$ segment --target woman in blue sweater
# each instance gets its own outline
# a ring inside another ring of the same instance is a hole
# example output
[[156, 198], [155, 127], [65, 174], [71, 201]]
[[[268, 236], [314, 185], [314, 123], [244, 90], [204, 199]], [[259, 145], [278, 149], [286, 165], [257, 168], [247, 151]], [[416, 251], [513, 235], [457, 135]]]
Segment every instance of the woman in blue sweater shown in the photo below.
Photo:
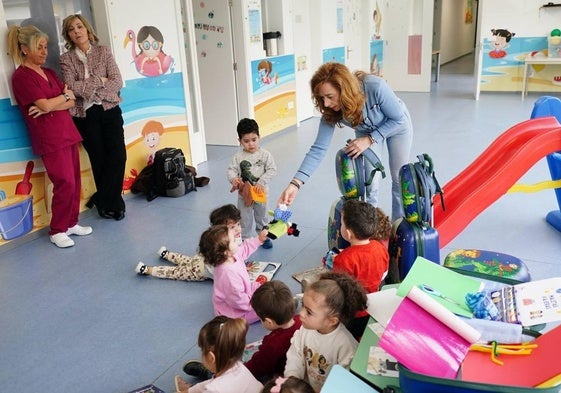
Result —
[[[280, 196], [278, 203], [289, 205], [294, 201], [299, 190], [320, 164], [324, 157], [331, 141], [336, 127], [348, 126], [355, 130], [355, 138], [346, 146], [346, 153], [354, 159], [370, 147], [380, 158], [384, 142], [387, 146], [390, 171], [392, 182], [392, 220], [399, 218], [402, 214], [399, 169], [409, 161], [413, 132], [410, 116], [407, 108], [382, 78], [360, 71], [353, 73], [343, 64], [331, 62], [321, 65], [313, 76], [310, 83], [315, 107], [322, 113], [317, 137], [290, 183]], [[366, 191], [366, 200], [377, 207], [380, 176], [378, 172], [375, 179]]]

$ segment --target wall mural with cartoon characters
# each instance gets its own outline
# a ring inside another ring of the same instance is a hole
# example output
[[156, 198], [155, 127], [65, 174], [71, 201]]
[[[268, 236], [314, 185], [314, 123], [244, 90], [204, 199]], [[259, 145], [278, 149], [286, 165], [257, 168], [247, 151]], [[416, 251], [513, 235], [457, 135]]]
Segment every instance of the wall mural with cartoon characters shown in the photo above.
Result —
[[258, 59], [251, 62], [252, 78], [252, 89], [255, 115], [255, 119], [260, 126], [260, 133], [262, 137], [297, 124], [296, 107], [295, 56], [291, 55], [285, 55]]
[[[525, 58], [529, 56], [538, 57], [549, 57], [548, 37], [521, 37], [515, 32], [505, 28], [492, 28], [488, 37], [483, 40], [484, 51], [482, 56], [481, 79], [480, 85], [481, 91], [521, 91]], [[528, 90], [544, 92], [558, 91], [561, 84], [561, 65], [553, 65], [531, 64], [528, 68]]]
[[372, 29], [370, 45], [370, 73], [380, 76], [383, 76], [383, 48], [382, 27], [382, 13], [377, 0], [372, 13]]

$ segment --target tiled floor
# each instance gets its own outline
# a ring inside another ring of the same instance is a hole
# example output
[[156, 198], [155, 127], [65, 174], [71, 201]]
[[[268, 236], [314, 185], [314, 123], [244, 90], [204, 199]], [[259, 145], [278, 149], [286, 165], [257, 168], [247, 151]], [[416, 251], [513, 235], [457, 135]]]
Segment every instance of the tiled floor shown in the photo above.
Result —
[[[156, 252], [161, 245], [190, 254], [195, 252], [199, 235], [206, 226], [209, 211], [219, 205], [235, 201], [235, 195], [228, 192], [225, 169], [236, 148], [208, 146], [209, 161], [198, 168], [200, 174], [212, 178], [209, 185], [181, 198], [159, 198], [149, 203], [141, 196], [127, 196], [127, 217], [122, 221], [105, 220], [86, 213], [80, 223], [94, 227], [93, 235], [76, 239], [76, 247], [57, 250], [44, 235], [0, 248], [0, 296], [2, 311], [0, 319], [0, 387], [4, 392], [107, 392], [124, 393], [152, 382], [167, 392], [173, 392], [173, 379], [187, 359], [199, 356], [195, 338], [201, 325], [212, 317], [212, 282], [186, 283], [137, 276], [133, 270], [139, 259], [151, 264], [159, 263]], [[410, 109], [415, 129], [412, 157], [425, 151], [433, 157], [439, 182], [444, 185], [471, 162], [500, 134], [518, 122], [528, 119], [537, 94], [532, 94], [522, 103], [519, 93], [483, 93], [478, 102], [473, 99], [472, 57], [442, 66], [440, 80], [432, 85], [432, 93], [399, 93]], [[559, 209], [552, 190], [535, 193], [506, 194], [484, 211], [442, 251], [442, 256], [457, 248], [476, 248], [499, 251], [517, 256], [526, 262], [536, 279], [561, 275], [561, 235], [543, 220], [548, 211]], [[291, 274], [319, 264], [326, 250], [326, 227], [330, 206], [339, 195], [334, 176], [333, 155], [353, 133], [346, 128], [335, 137], [323, 166], [303, 188], [293, 208], [293, 218], [301, 230], [300, 238], [284, 237], [277, 240], [271, 250], [257, 250], [255, 259], [278, 261], [284, 263], [276, 276], [297, 292], [298, 286]], [[274, 154], [280, 171], [271, 186], [271, 199], [274, 203], [314, 139], [318, 119], [311, 119], [294, 128], [262, 140], [262, 145]], [[521, 182], [532, 183], [551, 179], [544, 158], [524, 175]], [[382, 208], [389, 212], [389, 183], [386, 179], [382, 184]], [[250, 327], [248, 341], [260, 338], [265, 332], [257, 323]]]

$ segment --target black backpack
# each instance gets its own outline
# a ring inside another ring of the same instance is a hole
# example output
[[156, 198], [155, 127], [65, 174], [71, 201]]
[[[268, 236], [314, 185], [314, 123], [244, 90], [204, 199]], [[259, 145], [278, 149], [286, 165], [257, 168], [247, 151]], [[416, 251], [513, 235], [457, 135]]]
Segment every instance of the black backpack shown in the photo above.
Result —
[[177, 197], [182, 196], [189, 192], [195, 190], [195, 183], [193, 174], [186, 169], [186, 163], [184, 154], [180, 148], [174, 148], [168, 147], [158, 150], [155, 154], [153, 166], [153, 171], [154, 187], [153, 192], [157, 195], [171, 197]]

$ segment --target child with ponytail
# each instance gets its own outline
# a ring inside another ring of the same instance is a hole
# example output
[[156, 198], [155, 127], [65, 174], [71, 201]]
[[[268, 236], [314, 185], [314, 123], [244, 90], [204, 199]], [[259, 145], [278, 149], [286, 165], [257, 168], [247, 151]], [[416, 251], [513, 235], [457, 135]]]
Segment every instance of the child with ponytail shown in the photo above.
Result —
[[242, 363], [242, 357], [245, 346], [245, 340], [248, 327], [246, 320], [239, 318], [234, 319], [224, 316], [217, 316], [202, 327], [198, 337], [198, 345], [201, 350], [201, 356], [203, 365], [214, 374], [214, 378], [192, 385], [186, 382], [179, 376], [175, 377], [176, 393], [201, 393], [205, 392], [238, 393], [260, 393], [263, 386]]

